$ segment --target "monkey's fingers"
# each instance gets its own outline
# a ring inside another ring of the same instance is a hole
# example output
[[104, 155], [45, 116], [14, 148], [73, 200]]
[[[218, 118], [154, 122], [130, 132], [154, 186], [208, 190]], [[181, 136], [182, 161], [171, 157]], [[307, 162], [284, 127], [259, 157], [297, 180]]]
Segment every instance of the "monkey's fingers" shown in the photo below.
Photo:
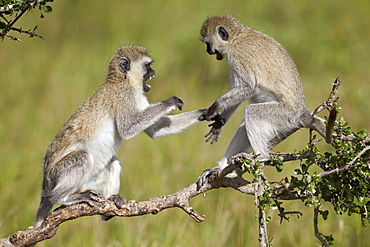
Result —
[[214, 133], [213, 135], [213, 139], [210, 144], [212, 144], [218, 141], [220, 136], [220, 134], [218, 134]]
[[[212, 130], [210, 130], [204, 137], [206, 138], [210, 136], [211, 134], [212, 136]], [[207, 142], [209, 138], [205, 141]]]
[[214, 142], [213, 138], [214, 140], [214, 134], [212, 130], [212, 128], [204, 137], [206, 138], [206, 142], [212, 141], [209, 143], [211, 144], [215, 143]]
[[205, 136], [209, 138], [206, 139], [206, 142], [209, 142], [209, 140], [211, 145], [219, 140], [220, 135], [216, 133], [212, 133], [212, 131], [211, 131]]
[[212, 145], [213, 141], [212, 138], [213, 140], [213, 135], [210, 135], [206, 140], [206, 142], [210, 142], [208, 141], [212, 140], [211, 143]]

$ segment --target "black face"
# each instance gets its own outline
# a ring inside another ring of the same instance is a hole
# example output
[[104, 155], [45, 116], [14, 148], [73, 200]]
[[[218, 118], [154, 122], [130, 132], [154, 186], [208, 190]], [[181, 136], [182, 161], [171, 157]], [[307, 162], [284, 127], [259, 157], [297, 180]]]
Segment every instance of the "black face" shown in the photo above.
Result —
[[211, 55], [215, 54], [216, 52], [212, 49], [211, 45], [207, 42], [205, 42], [207, 48], [206, 49], [207, 53]]
[[152, 87], [145, 82], [149, 79], [150, 79], [155, 76], [155, 71], [150, 67], [151, 63], [147, 63], [145, 66], [146, 70], [146, 72], [143, 77], [143, 86], [144, 92], [148, 92], [150, 89]]

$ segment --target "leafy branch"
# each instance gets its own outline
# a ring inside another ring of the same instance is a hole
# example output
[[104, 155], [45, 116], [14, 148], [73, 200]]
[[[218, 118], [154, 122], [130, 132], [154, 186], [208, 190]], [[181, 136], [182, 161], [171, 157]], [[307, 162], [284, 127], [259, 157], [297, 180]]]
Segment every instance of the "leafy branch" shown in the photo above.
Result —
[[22, 41], [15, 36], [10, 34], [11, 31], [13, 31], [29, 35], [29, 37], [38, 37], [44, 39], [44, 38], [36, 33], [37, 25], [32, 30], [24, 30], [20, 28], [14, 26], [23, 15], [27, 12], [31, 11], [36, 8], [38, 8], [40, 12], [40, 17], [44, 18], [43, 13], [49, 13], [53, 11], [52, 7], [48, 5], [49, 2], [53, 2], [55, 0], [0, 0], [0, 38], [3, 39], [6, 37], [16, 41]]

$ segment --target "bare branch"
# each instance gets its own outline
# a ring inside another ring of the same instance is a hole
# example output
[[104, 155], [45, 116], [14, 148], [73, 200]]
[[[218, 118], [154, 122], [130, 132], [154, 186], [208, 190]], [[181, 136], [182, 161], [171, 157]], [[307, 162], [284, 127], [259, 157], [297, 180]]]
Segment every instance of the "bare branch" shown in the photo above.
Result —
[[[25, 33], [29, 35], [31, 36], [29, 37], [34, 37], [34, 36], [38, 37], [42, 39], [44, 39], [43, 37], [37, 34], [33, 31], [32, 32], [30, 31], [22, 30], [22, 28], [20, 28], [10, 27], [10, 30], [18, 31], [20, 33]], [[37, 26], [36, 28], [33, 29], [36, 30]]]
[[2, 31], [0, 31], [0, 38], [2, 36], [6, 36], [13, 40], [21, 42], [21, 41], [23, 41], [18, 38], [14, 36], [7, 34], [9, 33], [5, 33]]
[[336, 96], [338, 93], [338, 89], [341, 83], [342, 83], [339, 77], [335, 79], [332, 90], [326, 102], [325, 102], [318, 107], [313, 111], [312, 115], [316, 115], [317, 114], [325, 109], [329, 109], [328, 110], [333, 106], [333, 104], [340, 98]]

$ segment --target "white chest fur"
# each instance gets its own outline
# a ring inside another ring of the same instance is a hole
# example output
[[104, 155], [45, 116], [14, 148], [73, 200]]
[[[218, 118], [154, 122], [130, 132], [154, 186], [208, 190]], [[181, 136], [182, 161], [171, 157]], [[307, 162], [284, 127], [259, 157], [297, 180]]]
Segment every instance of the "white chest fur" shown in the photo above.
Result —
[[92, 139], [87, 140], [86, 144], [86, 148], [88, 151], [93, 162], [93, 166], [96, 168], [104, 168], [111, 159], [113, 157], [120, 147], [122, 140], [119, 135], [115, 121], [113, 118], [107, 118], [101, 125], [96, 135]]
[[139, 94], [135, 97], [136, 102], [136, 106], [139, 111], [141, 111], [148, 107], [149, 105], [149, 103], [146, 97], [143, 93]]

